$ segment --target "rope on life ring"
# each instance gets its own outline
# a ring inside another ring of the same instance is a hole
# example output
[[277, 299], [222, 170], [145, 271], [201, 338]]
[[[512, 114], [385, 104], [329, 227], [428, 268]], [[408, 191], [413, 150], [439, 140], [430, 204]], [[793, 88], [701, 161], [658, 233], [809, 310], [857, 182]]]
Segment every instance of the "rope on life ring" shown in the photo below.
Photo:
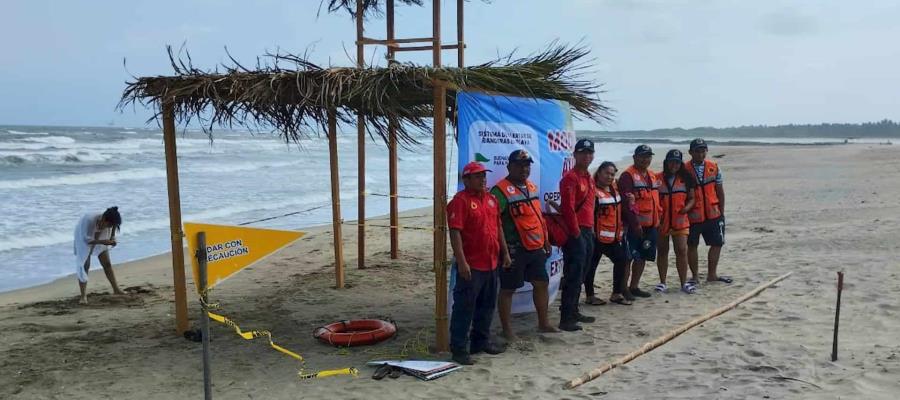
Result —
[[375, 344], [391, 338], [396, 334], [397, 328], [395, 323], [378, 319], [361, 319], [359, 320], [345, 320], [332, 323], [318, 328], [314, 331], [313, 336], [322, 342], [335, 346], [349, 347]]

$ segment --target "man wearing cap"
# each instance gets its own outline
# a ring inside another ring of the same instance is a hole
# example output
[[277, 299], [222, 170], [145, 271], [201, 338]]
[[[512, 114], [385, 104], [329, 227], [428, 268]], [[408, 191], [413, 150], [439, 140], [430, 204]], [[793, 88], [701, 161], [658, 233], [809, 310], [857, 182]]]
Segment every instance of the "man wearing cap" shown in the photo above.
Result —
[[551, 249], [546, 225], [541, 212], [540, 193], [537, 186], [528, 179], [533, 159], [526, 150], [515, 150], [508, 157], [508, 175], [494, 186], [490, 191], [498, 200], [504, 236], [512, 262], [510, 266], [499, 271], [500, 295], [498, 306], [503, 333], [509, 343], [517, 339], [511, 327], [511, 313], [513, 294], [528, 281], [533, 285], [533, 300], [538, 317], [538, 330], [542, 332], [558, 332], [549, 322], [547, 314], [549, 305], [549, 297], [548, 292], [549, 276], [546, 269], [546, 261]]
[[636, 147], [633, 157], [634, 163], [621, 174], [618, 183], [619, 190], [624, 196], [623, 218], [627, 228], [627, 243], [632, 257], [630, 283], [623, 296], [632, 301], [635, 297], [651, 297], [650, 293], [640, 289], [639, 284], [645, 265], [647, 261], [655, 261], [661, 209], [659, 198], [660, 183], [656, 174], [649, 168], [653, 154], [651, 147], [645, 144]]
[[707, 281], [731, 283], [732, 278], [717, 275], [717, 267], [725, 235], [725, 197], [722, 174], [717, 164], [713, 161], [706, 159], [708, 147], [704, 139], [698, 138], [691, 141], [689, 149], [691, 160], [685, 163], [685, 167], [696, 180], [697, 184], [695, 191], [695, 205], [688, 214], [690, 222], [690, 230], [688, 238], [688, 261], [692, 272], [695, 277], [699, 268], [698, 251], [699, 241], [701, 234], [708, 248], [708, 268]]
[[560, 182], [561, 206], [562, 217], [569, 234], [569, 238], [563, 247], [564, 265], [561, 286], [562, 294], [561, 299], [559, 328], [566, 331], [575, 331], [583, 329], [577, 322], [588, 323], [594, 322], [595, 318], [580, 314], [578, 307], [581, 289], [585, 271], [593, 251], [594, 236], [593, 231], [595, 194], [594, 185], [588, 170], [594, 155], [594, 143], [588, 139], [577, 140], [573, 155], [575, 162], [573, 169], [565, 173]]
[[490, 328], [497, 299], [497, 262], [502, 259], [503, 268], [507, 268], [511, 262], [503, 235], [499, 233], [501, 229], [497, 199], [486, 191], [486, 169], [482, 164], [473, 161], [464, 166], [462, 178], [465, 188], [456, 194], [447, 207], [447, 215], [451, 244], [455, 258], [456, 270], [450, 326], [450, 344], [453, 360], [462, 365], [474, 364], [469, 355], [478, 353], [499, 354], [505, 350], [492, 344], [490, 340]]

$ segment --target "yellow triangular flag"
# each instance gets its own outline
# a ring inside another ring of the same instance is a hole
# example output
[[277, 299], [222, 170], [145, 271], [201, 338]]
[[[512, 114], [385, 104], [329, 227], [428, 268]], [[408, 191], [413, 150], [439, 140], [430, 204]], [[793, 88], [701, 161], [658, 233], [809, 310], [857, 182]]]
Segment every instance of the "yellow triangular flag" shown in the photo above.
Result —
[[303, 236], [306, 232], [252, 228], [233, 226], [192, 223], [184, 223], [184, 231], [188, 241], [189, 254], [191, 255], [194, 281], [199, 293], [199, 265], [196, 257], [197, 243], [197, 233], [205, 231], [206, 237], [207, 261], [207, 288], [210, 289], [235, 273], [293, 242]]

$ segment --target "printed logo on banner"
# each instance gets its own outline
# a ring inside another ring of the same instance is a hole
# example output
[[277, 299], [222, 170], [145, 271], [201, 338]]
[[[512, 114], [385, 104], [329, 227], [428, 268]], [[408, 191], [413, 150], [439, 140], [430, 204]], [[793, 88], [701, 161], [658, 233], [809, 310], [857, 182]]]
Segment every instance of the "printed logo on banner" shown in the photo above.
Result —
[[576, 135], [574, 131], [569, 131], [553, 130], [547, 132], [548, 144], [550, 151], [555, 152], [571, 152], [574, 148]]

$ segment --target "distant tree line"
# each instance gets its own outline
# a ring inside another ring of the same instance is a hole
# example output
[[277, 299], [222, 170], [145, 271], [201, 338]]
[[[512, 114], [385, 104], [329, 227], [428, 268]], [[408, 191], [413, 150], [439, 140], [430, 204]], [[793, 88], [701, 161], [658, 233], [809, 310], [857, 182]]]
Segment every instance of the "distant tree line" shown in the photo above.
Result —
[[706, 127], [700, 127], [688, 129], [680, 128], [674, 128], [639, 131], [580, 131], [586, 133], [601, 136], [646, 136], [650, 137], [671, 136], [702, 137], [791, 137], [795, 138], [810, 137], [837, 138], [891, 138], [900, 137], [900, 123], [887, 119], [876, 122], [869, 122], [858, 124], [840, 123], [806, 124], [795, 124], [771, 126], [758, 125], [722, 128]]

